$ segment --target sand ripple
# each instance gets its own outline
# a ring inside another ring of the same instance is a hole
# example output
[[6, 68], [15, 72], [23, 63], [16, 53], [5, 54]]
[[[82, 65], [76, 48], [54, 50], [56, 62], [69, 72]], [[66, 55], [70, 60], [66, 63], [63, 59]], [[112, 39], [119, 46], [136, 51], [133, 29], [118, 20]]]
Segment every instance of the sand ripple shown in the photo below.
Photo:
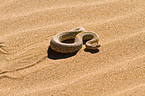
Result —
[[[145, 87], [143, 71], [144, 71], [145, 55], [144, 47], [145, 39], [145, 6], [144, 8], [145, 0], [96, 0], [90, 0], [89, 2], [86, 0], [78, 1], [80, 0], [69, 1], [65, 0], [58, 0], [55, 2], [52, 0], [42, 0], [38, 1], [30, 0], [32, 1], [20, 0], [8, 0], [1, 2], [0, 0], [0, 44], [6, 45], [6, 47], [1, 45], [0, 56], [0, 83], [0, 96], [21, 96], [25, 94], [27, 96], [49, 96], [53, 95], [60, 96], [128, 96], [144, 96]], [[49, 42], [53, 35], [57, 34], [59, 32], [69, 30], [73, 28], [79, 27], [80, 26], [84, 27], [87, 30], [97, 32], [100, 38], [100, 44], [102, 45], [98, 51], [94, 53], [84, 50], [84, 47], [78, 52], [74, 54], [70, 54], [66, 55], [58, 54], [49, 49]], [[7, 51], [2, 53], [2, 50]]]

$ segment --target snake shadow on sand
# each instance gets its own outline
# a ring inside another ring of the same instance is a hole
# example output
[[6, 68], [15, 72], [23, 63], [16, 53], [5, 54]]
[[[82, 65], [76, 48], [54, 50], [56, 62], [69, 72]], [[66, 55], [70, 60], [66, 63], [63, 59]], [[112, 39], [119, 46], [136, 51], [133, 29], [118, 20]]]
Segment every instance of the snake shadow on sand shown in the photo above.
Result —
[[[75, 52], [71, 53], [59, 53], [52, 50], [50, 46], [49, 47], [47, 53], [48, 54], [48, 58], [51, 59], [57, 60], [58, 59], [63, 59], [71, 57], [75, 55], [76, 55], [79, 50]], [[93, 54], [96, 53], [100, 52], [99, 51], [99, 49], [94, 50], [88, 49], [85, 48], [84, 50], [85, 52], [89, 52]], [[64, 41], [68, 43], [69, 42], [70, 43], [74, 42], [74, 40], [70, 40], [68, 41]], [[86, 40], [84, 40], [83, 43], [84, 44], [88, 41]]]

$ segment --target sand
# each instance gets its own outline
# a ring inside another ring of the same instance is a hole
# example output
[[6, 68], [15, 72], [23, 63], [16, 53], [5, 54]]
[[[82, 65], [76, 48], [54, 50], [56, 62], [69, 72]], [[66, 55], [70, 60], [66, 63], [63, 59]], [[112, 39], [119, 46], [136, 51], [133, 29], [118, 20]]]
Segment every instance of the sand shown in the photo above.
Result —
[[[144, 0], [5, 0], [0, 2], [0, 73], [0, 96], [145, 96], [145, 77], [144, 73], [145, 63], [145, 2]], [[76, 53], [64, 55], [56, 53], [49, 48], [51, 38], [56, 34], [60, 32], [70, 30], [77, 27], [84, 27], [88, 31], [95, 31], [99, 36], [101, 46], [97, 52], [92, 52], [85, 50], [85, 46]]]

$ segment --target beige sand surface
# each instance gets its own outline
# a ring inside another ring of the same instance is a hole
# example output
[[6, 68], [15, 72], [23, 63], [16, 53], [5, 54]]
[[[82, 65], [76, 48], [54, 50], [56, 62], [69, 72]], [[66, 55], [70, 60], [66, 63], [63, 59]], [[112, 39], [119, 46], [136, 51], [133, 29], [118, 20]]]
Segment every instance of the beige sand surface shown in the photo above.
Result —
[[[0, 96], [145, 96], [145, 77], [144, 73], [145, 65], [145, 5], [145, 0], [0, 0]], [[85, 50], [85, 46], [75, 54], [70, 54], [64, 55], [58, 54], [49, 49], [49, 41], [51, 40], [52, 36], [60, 32], [69, 30], [80, 26], [85, 28], [87, 30], [96, 32], [100, 37], [100, 41], [101, 47], [99, 48], [99, 52], [89, 52]]]

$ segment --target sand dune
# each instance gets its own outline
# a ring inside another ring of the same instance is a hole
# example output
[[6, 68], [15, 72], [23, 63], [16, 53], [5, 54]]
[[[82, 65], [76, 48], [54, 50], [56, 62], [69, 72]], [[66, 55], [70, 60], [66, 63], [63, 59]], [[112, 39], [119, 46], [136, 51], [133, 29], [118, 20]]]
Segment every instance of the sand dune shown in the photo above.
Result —
[[[3, 1], [0, 1], [0, 72], [0, 95], [3, 96], [145, 96], [144, 66], [145, 62], [145, 53], [144, 49], [145, 37], [145, 0], [80, 0], [82, 1], [76, 0], [71, 1], [65, 0], [38, 0], [40, 1], [33, 0], [29, 1], [23, 0], [7, 0]], [[97, 52], [90, 52], [85, 50], [85, 46], [76, 53], [72, 54], [64, 55], [53, 52], [49, 47], [49, 41], [51, 40], [52, 36], [60, 32], [70, 30], [80, 26], [84, 27], [88, 31], [93, 31], [99, 34], [101, 46]]]

